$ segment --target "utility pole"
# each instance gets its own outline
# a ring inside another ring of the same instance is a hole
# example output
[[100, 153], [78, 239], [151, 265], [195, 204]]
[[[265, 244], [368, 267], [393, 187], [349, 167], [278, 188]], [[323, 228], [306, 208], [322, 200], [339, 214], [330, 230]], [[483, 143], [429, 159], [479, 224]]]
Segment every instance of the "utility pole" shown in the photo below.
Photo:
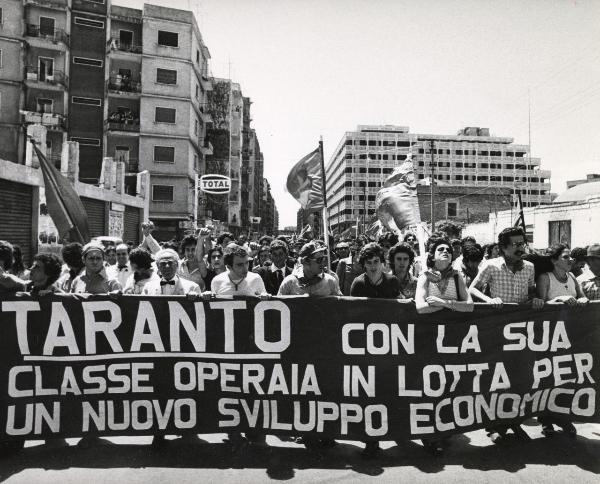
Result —
[[431, 154], [431, 181], [430, 186], [431, 190], [430, 194], [431, 212], [430, 211], [431, 217], [431, 228], [432, 234], [435, 230], [435, 206], [434, 202], [435, 196], [435, 169], [434, 152], [435, 144], [434, 140], [430, 140]]

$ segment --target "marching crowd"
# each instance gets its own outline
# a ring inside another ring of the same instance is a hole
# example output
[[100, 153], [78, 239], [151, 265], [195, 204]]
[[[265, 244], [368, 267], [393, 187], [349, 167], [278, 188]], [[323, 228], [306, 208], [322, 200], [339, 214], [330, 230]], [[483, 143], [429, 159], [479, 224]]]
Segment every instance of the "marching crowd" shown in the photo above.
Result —
[[[258, 241], [248, 241], [245, 235], [222, 234], [215, 238], [207, 227], [177, 243], [173, 241], [160, 244], [152, 237], [153, 224], [149, 222], [142, 224], [143, 242], [135, 249], [132, 243], [106, 246], [96, 241], [87, 244], [69, 243], [62, 248], [62, 260], [54, 254], [36, 254], [29, 270], [24, 267], [20, 249], [6, 241], [0, 241], [0, 294], [27, 292], [41, 296], [53, 293], [180, 295], [207, 300], [220, 295], [256, 296], [266, 299], [277, 295], [344, 296], [414, 300], [418, 313], [429, 313], [442, 310], [469, 312], [473, 310], [474, 302], [483, 302], [499, 308], [505, 303], [527, 304], [538, 310], [546, 304], [583, 305], [600, 298], [600, 244], [571, 249], [563, 244], [554, 245], [541, 254], [529, 249], [523, 229], [516, 227], [505, 228], [499, 235], [497, 243], [481, 247], [473, 237], [449, 240], [444, 233], [433, 233], [424, 245], [425, 253], [421, 255], [416, 235], [407, 232], [401, 240], [394, 233], [386, 233], [373, 242], [363, 236], [329, 243], [304, 237], [295, 238], [262, 236]], [[555, 415], [546, 415], [539, 418], [544, 436], [553, 436], [557, 424], [568, 435], [576, 435], [575, 427], [568, 420]], [[486, 430], [494, 443], [502, 442], [510, 428], [497, 425]], [[303, 443], [310, 448], [323, 448], [334, 445], [335, 441], [304, 438]], [[442, 452], [445, 441], [424, 440], [424, 447], [434, 453]], [[366, 442], [364, 456], [375, 456], [379, 449], [378, 442]], [[518, 425], [511, 429], [519, 437], [527, 439], [525, 431]], [[264, 442], [264, 437], [246, 434], [249, 442]], [[164, 438], [156, 436], [152, 445], [164, 445]], [[230, 440], [241, 439], [239, 434], [231, 434]], [[89, 445], [89, 437], [81, 440]]]

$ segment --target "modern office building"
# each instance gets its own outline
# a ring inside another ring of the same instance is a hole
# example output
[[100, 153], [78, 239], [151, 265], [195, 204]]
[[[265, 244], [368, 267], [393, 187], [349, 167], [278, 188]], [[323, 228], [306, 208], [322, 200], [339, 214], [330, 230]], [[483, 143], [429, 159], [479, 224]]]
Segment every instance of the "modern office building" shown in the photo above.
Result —
[[369, 221], [375, 214], [375, 197], [382, 184], [396, 166], [412, 151], [415, 176], [420, 184], [430, 184], [433, 175], [436, 187], [461, 187], [454, 200], [444, 197], [445, 219], [452, 219], [461, 216], [460, 204], [461, 194], [472, 194], [479, 193], [488, 200], [495, 196], [513, 195], [511, 203], [516, 204], [516, 196], [519, 192], [526, 207], [550, 203], [550, 171], [540, 169], [541, 160], [529, 156], [529, 146], [513, 144], [513, 138], [490, 136], [489, 129], [472, 127], [461, 129], [456, 135], [412, 134], [406, 126], [381, 126], [359, 125], [356, 130], [344, 134], [326, 168], [328, 210], [331, 229], [335, 232], [340, 232], [360, 221]]

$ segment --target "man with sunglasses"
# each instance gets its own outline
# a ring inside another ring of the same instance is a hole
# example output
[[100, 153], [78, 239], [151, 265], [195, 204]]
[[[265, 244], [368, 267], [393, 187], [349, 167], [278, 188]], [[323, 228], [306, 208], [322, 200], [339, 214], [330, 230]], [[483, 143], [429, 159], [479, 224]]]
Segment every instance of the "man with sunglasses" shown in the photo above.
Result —
[[[541, 309], [545, 305], [543, 300], [533, 296], [535, 292], [535, 273], [533, 264], [522, 259], [526, 254], [526, 238], [522, 227], [510, 227], [503, 230], [498, 237], [498, 243], [500, 250], [500, 257], [488, 260], [471, 283], [469, 291], [474, 298], [489, 303], [496, 309], [500, 309], [504, 303], [513, 303], [522, 304], [530, 301], [533, 309]], [[495, 443], [501, 443], [504, 439], [509, 427], [501, 424], [486, 429], [491, 440]], [[519, 424], [510, 427], [516, 436], [522, 440], [529, 440], [528, 436]], [[490, 297], [483, 293], [483, 288], [487, 284], [489, 288]]]
[[321, 246], [314, 241], [303, 245], [299, 253], [301, 265], [292, 274], [287, 276], [282, 282], [277, 295], [280, 295], [338, 296], [342, 295], [338, 281], [335, 276], [328, 272], [324, 271], [325, 254], [327, 250], [327, 246]]

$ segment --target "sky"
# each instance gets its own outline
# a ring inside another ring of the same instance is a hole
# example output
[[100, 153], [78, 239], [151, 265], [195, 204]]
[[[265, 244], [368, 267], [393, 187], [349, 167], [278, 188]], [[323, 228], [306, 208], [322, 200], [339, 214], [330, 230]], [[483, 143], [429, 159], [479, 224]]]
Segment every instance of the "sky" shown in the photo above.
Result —
[[[297, 203], [284, 189], [286, 177], [294, 163], [318, 146], [319, 136], [323, 137], [326, 164], [346, 131], [354, 131], [359, 124], [388, 124], [408, 126], [413, 133], [454, 134], [464, 126], [488, 127], [492, 135], [511, 137], [519, 144], [529, 144], [528, 113], [531, 105], [531, 156], [541, 158], [541, 169], [551, 169], [552, 192], [560, 193], [566, 189], [566, 181], [585, 177], [587, 173], [600, 173], [600, 0], [278, 0], [154, 0], [150, 3], [193, 11], [212, 58], [210, 66], [215, 77], [230, 77], [241, 85], [243, 94], [253, 100], [251, 115], [265, 161], [265, 177], [269, 180], [280, 216], [280, 227], [296, 224]], [[143, 0], [116, 0], [112, 3], [141, 9]]]

